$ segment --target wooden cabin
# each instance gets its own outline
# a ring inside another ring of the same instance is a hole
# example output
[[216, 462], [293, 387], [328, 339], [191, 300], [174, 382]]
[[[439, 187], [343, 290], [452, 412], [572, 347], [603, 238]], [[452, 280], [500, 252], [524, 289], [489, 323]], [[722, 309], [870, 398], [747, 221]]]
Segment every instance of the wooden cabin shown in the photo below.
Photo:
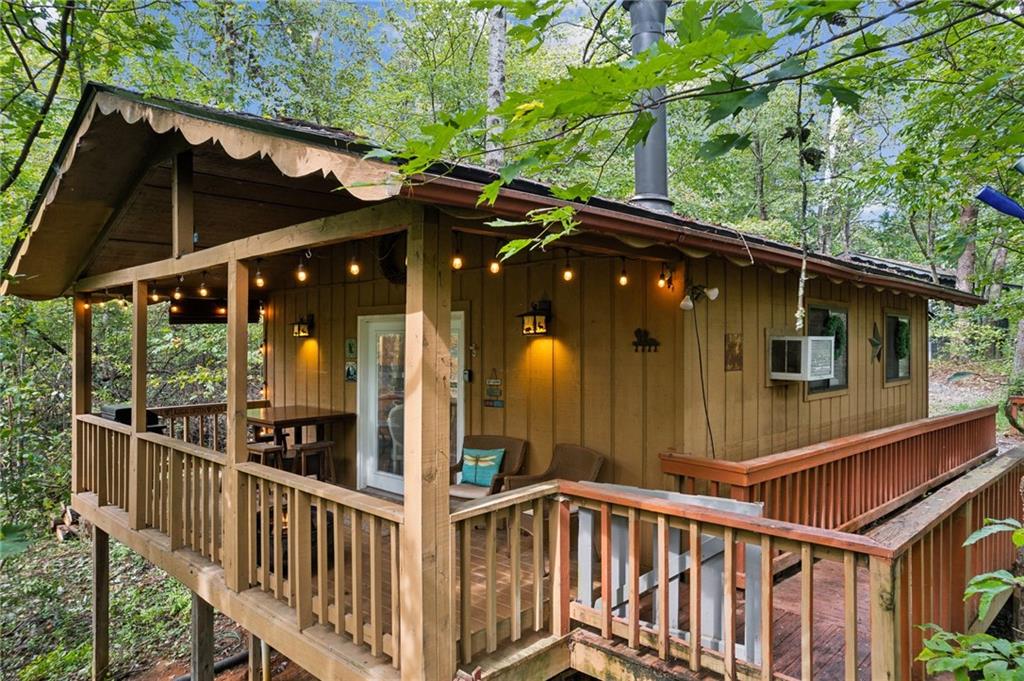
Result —
[[[496, 260], [501, 244], [535, 230], [488, 224], [496, 217], [521, 220], [532, 210], [561, 205], [544, 184], [517, 179], [491, 205], [477, 206], [480, 189], [494, 177], [480, 168], [450, 164], [402, 184], [388, 164], [366, 158], [366, 141], [339, 130], [230, 112], [90, 84], [80, 103], [8, 263], [3, 293], [39, 300], [67, 295], [74, 300], [73, 506], [94, 525], [94, 677], [108, 670], [108, 536], [133, 548], [193, 591], [193, 678], [210, 679], [212, 607], [252, 632], [251, 679], [260, 674], [269, 646], [323, 679], [447, 679], [479, 669], [484, 678], [549, 678], [571, 669], [600, 678], [720, 675], [726, 678], [912, 678], [924, 674], [916, 656], [924, 621], [961, 629], [987, 626], [960, 597], [969, 576], [1012, 563], [1012, 548], [996, 537], [964, 550], [962, 540], [987, 517], [1015, 515], [1024, 452], [996, 455], [994, 408], [928, 418], [928, 300], [974, 305], [980, 298], [871, 265], [810, 253], [800, 331], [795, 326], [802, 255], [799, 249], [711, 224], [600, 198], [578, 206], [579, 231], [548, 248]], [[168, 314], [172, 322], [227, 324], [228, 398], [222, 404], [160, 405], [147, 400], [146, 328], [148, 314]], [[118, 297], [132, 302], [132, 393], [129, 423], [103, 418], [91, 392], [91, 306]], [[484, 437], [526, 441], [522, 487], [503, 479], [468, 502], [451, 497], [465, 443]], [[773, 380], [773, 337], [830, 338], [831, 379]], [[557, 452], [582, 447], [604, 458], [597, 480], [543, 479]], [[249, 329], [262, 332], [265, 385], [247, 385]]]

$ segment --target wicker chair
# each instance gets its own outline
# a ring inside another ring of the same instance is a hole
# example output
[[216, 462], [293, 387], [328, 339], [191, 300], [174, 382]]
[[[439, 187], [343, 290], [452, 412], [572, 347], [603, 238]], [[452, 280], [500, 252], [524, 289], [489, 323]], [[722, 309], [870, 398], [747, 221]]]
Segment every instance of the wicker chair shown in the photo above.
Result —
[[555, 445], [552, 458], [548, 468], [543, 473], [532, 475], [515, 475], [506, 477], [504, 481], [507, 489], [518, 489], [534, 484], [558, 479], [572, 481], [596, 481], [605, 460], [605, 456], [594, 450], [577, 445], [561, 443]]
[[494, 477], [490, 488], [454, 482], [456, 473], [462, 470], [463, 460], [451, 466], [450, 471], [451, 479], [450, 496], [455, 501], [466, 501], [501, 492], [506, 479], [519, 473], [525, 462], [528, 443], [522, 439], [500, 436], [474, 435], [465, 437], [463, 441], [463, 449], [504, 449], [505, 453], [503, 457], [499, 474]]

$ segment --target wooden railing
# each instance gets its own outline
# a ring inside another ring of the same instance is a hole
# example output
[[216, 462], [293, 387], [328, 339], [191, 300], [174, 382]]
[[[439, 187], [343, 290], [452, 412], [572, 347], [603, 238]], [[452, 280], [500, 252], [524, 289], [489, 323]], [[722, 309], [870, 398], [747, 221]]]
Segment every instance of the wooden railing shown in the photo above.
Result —
[[[167, 427], [166, 435], [174, 438], [222, 452], [226, 446], [227, 428], [226, 402], [151, 407], [147, 410], [159, 416]], [[271, 404], [266, 400], [252, 400], [247, 404], [250, 409], [266, 407]]]
[[[1007, 536], [992, 536], [967, 549], [962, 541], [987, 518], [1019, 517], [1021, 502], [1018, 489], [1024, 474], [1024, 450], [1017, 450], [981, 465], [865, 536], [720, 511], [606, 488], [589, 483], [558, 482], [558, 494], [565, 509], [585, 509], [598, 514], [598, 577], [581, 584], [568, 579], [552, 588], [556, 626], [563, 598], [573, 622], [596, 629], [603, 638], [632, 647], [654, 649], [662, 659], [731, 678], [790, 679], [924, 678], [923, 664], [913, 662], [922, 645], [922, 624], [935, 623], [960, 632], [975, 624], [976, 604], [962, 602], [963, 589], [972, 574], [1011, 566], [1015, 554]], [[720, 580], [711, 591], [720, 595], [721, 625], [703, 621], [708, 593], [702, 589], [702, 553], [707, 551], [709, 538], [718, 539]], [[628, 526], [624, 600], [615, 598], [618, 581], [613, 582], [612, 528], [617, 519]], [[799, 556], [798, 588], [773, 577], [770, 560], [777, 550]], [[645, 593], [639, 572], [650, 564], [656, 577], [650, 601], [628, 595]], [[575, 541], [565, 532], [566, 542], [551, 550], [566, 557]], [[744, 562], [750, 582], [741, 591], [735, 577]], [[680, 609], [677, 624], [660, 615], [673, 608]], [[674, 581], [682, 594], [670, 601]], [[653, 551], [642, 538], [654, 534]], [[597, 600], [580, 597], [589, 590]]]
[[[500, 644], [515, 643], [522, 638], [524, 630], [552, 631], [551, 594], [545, 590], [545, 570], [549, 568], [557, 583], [563, 568], [568, 571], [568, 553], [559, 561], [557, 550], [568, 541], [567, 530], [559, 527], [558, 500], [549, 497], [558, 490], [558, 483], [552, 482], [503, 493], [466, 503], [451, 515], [455, 574], [453, 582], [453, 615], [458, 612], [456, 647], [458, 657], [466, 666], [480, 655], [496, 652]], [[507, 613], [499, 613], [499, 596], [507, 593]], [[529, 538], [524, 541], [523, 532], [528, 532]], [[545, 517], [552, 525], [545, 528]], [[563, 610], [569, 605], [562, 599]], [[505, 538], [499, 543], [499, 534]]]
[[72, 488], [77, 492], [94, 492], [100, 506], [113, 505], [128, 511], [128, 459], [131, 440], [131, 427], [91, 414], [81, 414], [75, 417], [75, 437], [79, 441], [77, 450], [79, 459], [77, 463], [78, 479], [71, 482]]
[[237, 464], [246, 496], [239, 505], [247, 509], [251, 529], [244, 550], [248, 552], [249, 582], [294, 608], [300, 631], [319, 623], [352, 640], [357, 645], [368, 645], [371, 655], [389, 657], [396, 669], [399, 665], [399, 547], [403, 521], [401, 505], [255, 463]]
[[851, 530], [861, 528], [976, 465], [995, 453], [995, 406], [926, 419], [831, 440], [790, 451], [739, 462], [716, 460], [667, 452], [661, 455], [663, 473], [678, 476], [680, 491], [731, 497], [738, 500], [763, 502], [766, 517], [821, 528]]
[[169, 537], [172, 551], [185, 546], [220, 565], [222, 559], [223, 525], [223, 500], [222, 495], [224, 454], [163, 435], [151, 433], [137, 434], [139, 441], [139, 462], [141, 481], [142, 525], [160, 530]]
[[869, 537], [889, 547], [897, 558], [895, 574], [899, 584], [895, 605], [896, 635], [900, 645], [898, 652], [899, 678], [925, 678], [924, 665], [913, 662], [927, 633], [919, 625], [931, 623], [959, 632], [985, 630], [1002, 603], [995, 603], [985, 620], [978, 621], [978, 599], [963, 601], [962, 596], [966, 583], [976, 574], [1012, 568], [1017, 552], [1006, 534], [991, 535], [967, 548], [962, 543], [988, 519], [1021, 518], [1021, 482], [1024, 477], [1024, 451], [1014, 450], [970, 472], [868, 533]]

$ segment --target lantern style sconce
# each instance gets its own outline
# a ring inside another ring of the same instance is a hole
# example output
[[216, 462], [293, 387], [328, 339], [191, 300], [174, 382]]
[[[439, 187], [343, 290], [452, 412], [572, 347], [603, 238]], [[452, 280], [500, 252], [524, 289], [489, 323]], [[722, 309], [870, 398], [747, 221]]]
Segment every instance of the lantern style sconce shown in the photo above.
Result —
[[547, 300], [541, 300], [531, 304], [531, 309], [527, 312], [517, 315], [521, 320], [522, 336], [545, 336], [549, 334], [551, 314], [551, 301]]
[[314, 327], [314, 314], [309, 314], [308, 316], [298, 319], [292, 326], [293, 336], [302, 338], [309, 337], [312, 335]]

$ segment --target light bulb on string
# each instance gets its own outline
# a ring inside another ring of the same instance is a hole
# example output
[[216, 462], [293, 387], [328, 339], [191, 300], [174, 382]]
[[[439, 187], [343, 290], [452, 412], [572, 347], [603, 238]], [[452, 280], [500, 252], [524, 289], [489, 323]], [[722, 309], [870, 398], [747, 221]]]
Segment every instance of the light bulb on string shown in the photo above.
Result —
[[205, 297], [208, 295], [209, 291], [207, 287], [206, 280], [207, 273], [203, 270], [200, 286], [198, 292], [201, 297]]
[[625, 258], [621, 258], [622, 263], [621, 270], [618, 279], [618, 284], [623, 287], [628, 286], [628, 275], [626, 269], [625, 262]]

